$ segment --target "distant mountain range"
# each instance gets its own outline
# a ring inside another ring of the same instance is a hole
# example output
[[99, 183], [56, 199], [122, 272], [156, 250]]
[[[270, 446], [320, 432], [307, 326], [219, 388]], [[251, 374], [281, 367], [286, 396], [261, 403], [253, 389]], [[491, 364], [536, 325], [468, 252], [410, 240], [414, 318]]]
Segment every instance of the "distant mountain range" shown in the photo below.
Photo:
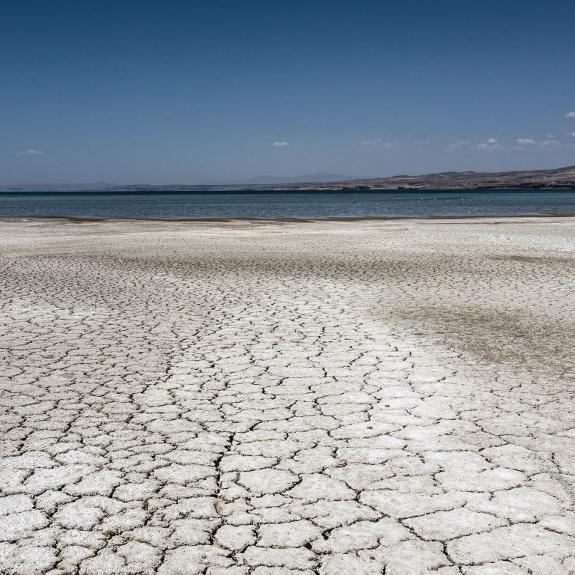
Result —
[[519, 189], [523, 188], [540, 189], [575, 188], [575, 165], [563, 168], [546, 170], [536, 170], [501, 172], [446, 172], [415, 176], [403, 175], [385, 178], [365, 179], [356, 179], [348, 181], [337, 182], [333, 183], [344, 188], [349, 187], [375, 189], [456, 189]]
[[291, 177], [281, 177], [265, 176], [236, 183], [230, 183], [195, 185], [180, 184], [164, 185], [120, 185], [102, 184], [11, 186], [0, 186], [1, 192], [38, 191], [64, 192], [69, 191], [87, 191], [128, 192], [223, 191], [257, 190], [268, 191], [319, 189], [412, 190], [438, 189], [455, 190], [490, 189], [575, 189], [575, 166], [554, 169], [501, 172], [445, 172], [414, 176], [404, 175], [382, 178], [361, 178], [347, 179], [338, 175], [320, 173], [307, 176]]

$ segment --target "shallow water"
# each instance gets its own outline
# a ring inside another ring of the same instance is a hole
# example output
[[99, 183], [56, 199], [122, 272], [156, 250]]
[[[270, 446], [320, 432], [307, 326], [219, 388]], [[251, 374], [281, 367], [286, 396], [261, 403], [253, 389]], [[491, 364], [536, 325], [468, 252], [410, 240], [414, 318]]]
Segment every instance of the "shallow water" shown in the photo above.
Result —
[[187, 219], [251, 218], [260, 219], [285, 218], [311, 218], [399, 216], [425, 217], [434, 216], [504, 216], [538, 214], [575, 214], [575, 190], [499, 190], [477, 191], [445, 191], [439, 190], [390, 192], [355, 190], [337, 191], [315, 190], [280, 192], [246, 191], [220, 192], [142, 192], [134, 193], [102, 192], [25, 192], [0, 194], [0, 216], [69, 216], [97, 218]]

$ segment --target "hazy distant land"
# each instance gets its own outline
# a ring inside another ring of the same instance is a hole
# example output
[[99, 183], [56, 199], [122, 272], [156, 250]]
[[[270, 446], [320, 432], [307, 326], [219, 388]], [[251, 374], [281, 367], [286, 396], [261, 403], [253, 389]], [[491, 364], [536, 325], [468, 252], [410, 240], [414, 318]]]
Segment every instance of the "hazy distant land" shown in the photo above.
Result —
[[554, 169], [499, 172], [477, 172], [473, 171], [457, 172], [444, 172], [421, 175], [402, 175], [380, 178], [359, 178], [339, 179], [339, 176], [321, 173], [290, 178], [266, 177], [255, 178], [239, 183], [211, 184], [181, 184], [159, 185], [138, 184], [132, 185], [118, 185], [106, 183], [80, 184], [45, 184], [0, 186], [0, 192], [41, 191], [135, 191], [210, 191], [233, 190], [260, 190], [341, 189], [408, 190], [413, 189], [432, 190], [515, 189], [568, 189], [575, 188], [575, 166]]

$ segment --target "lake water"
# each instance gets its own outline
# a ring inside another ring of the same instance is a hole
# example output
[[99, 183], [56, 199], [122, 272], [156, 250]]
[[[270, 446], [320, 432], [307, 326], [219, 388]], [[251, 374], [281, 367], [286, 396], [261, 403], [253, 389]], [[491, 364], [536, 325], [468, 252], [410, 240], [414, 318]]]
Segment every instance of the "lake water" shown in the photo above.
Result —
[[91, 218], [182, 219], [252, 218], [259, 219], [288, 218], [387, 217], [409, 216], [413, 217], [446, 216], [501, 216], [539, 214], [575, 214], [575, 190], [566, 190], [411, 191], [391, 192], [356, 190], [337, 191], [315, 190], [280, 192], [246, 191], [222, 192], [140, 192], [136, 193], [100, 192], [38, 192], [0, 193], [0, 216], [70, 216]]

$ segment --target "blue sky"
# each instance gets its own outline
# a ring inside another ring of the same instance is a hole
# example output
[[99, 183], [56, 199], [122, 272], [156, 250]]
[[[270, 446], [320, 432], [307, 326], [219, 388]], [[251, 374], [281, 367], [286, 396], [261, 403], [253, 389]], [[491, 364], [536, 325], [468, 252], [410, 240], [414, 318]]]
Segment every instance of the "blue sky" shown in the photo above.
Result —
[[325, 172], [354, 176], [378, 176], [446, 170], [484, 170], [539, 168], [575, 164], [575, 2], [571, 0], [436, 0], [370, 1], [308, 0], [102, 1], [97, 2], [12, 0], [3, 4], [0, 22], [0, 184], [52, 182], [185, 183], [237, 180], [269, 174], [281, 176]]

